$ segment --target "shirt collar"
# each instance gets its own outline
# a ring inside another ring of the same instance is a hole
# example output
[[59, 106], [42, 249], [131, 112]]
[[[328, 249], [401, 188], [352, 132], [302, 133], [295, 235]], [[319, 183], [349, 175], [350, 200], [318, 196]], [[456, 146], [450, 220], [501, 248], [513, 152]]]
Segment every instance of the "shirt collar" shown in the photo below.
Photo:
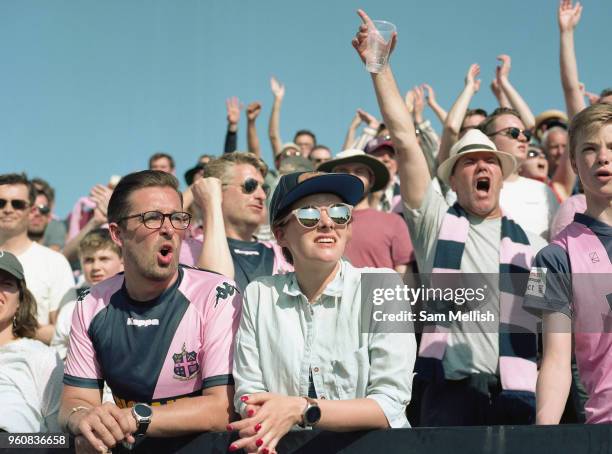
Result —
[[595, 233], [602, 236], [612, 236], [612, 226], [595, 219], [585, 214], [581, 213], [576, 213], [574, 217], [574, 221], [582, 224], [586, 226]]
[[[345, 260], [340, 259], [340, 266], [334, 278], [326, 287], [321, 294], [324, 295], [334, 297], [338, 297], [342, 296], [344, 284], [344, 280], [346, 264]], [[285, 284], [283, 288], [284, 293], [291, 296], [296, 296], [303, 295], [296, 278], [295, 272], [290, 273], [290, 279]]]

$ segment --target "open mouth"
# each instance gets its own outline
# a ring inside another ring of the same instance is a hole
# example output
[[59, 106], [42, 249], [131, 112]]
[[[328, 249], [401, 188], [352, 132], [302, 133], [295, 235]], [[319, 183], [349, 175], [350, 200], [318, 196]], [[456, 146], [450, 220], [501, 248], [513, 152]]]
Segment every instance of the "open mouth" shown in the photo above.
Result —
[[320, 244], [334, 244], [336, 243], [336, 239], [331, 237], [319, 237], [315, 238], [315, 243]]
[[598, 180], [606, 182], [612, 179], [612, 172], [604, 169], [603, 169], [596, 172], [595, 175]]
[[173, 255], [173, 249], [171, 245], [162, 245], [158, 252], [157, 256], [158, 262], [161, 265], [165, 266], [169, 265], [172, 261]]
[[476, 179], [476, 190], [477, 192], [486, 194], [489, 192], [490, 186], [490, 181], [489, 177], [480, 177]]
[[539, 163], [538, 165], [537, 163], [537, 168], [540, 170], [544, 170], [545, 168], [545, 164], [541, 163]]

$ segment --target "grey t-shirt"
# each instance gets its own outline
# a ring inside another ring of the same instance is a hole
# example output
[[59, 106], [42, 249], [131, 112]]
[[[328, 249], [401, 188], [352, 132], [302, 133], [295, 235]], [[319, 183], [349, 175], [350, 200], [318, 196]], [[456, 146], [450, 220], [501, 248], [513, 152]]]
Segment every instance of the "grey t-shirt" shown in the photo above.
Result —
[[[488, 324], [486, 330], [483, 326], [479, 332], [462, 332], [456, 328], [451, 330], [443, 362], [446, 379], [458, 380], [477, 373], [497, 374], [499, 349], [497, 332], [492, 332]], [[460, 268], [463, 273], [484, 273], [491, 300], [498, 303], [486, 307], [494, 313], [497, 321], [499, 313], [499, 251], [501, 236], [501, 218], [493, 219], [483, 219], [468, 214], [470, 226]], [[412, 209], [404, 204], [404, 212], [413, 243], [419, 271], [427, 274], [431, 273], [440, 228], [449, 206], [441, 195], [430, 184], [420, 208]], [[526, 233], [535, 253], [547, 244], [542, 238], [527, 231]]]

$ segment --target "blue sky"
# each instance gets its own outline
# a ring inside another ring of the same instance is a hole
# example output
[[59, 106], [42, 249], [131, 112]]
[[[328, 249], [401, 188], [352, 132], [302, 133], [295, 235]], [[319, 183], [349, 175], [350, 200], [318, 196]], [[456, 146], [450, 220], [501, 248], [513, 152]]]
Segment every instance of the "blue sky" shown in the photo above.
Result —
[[[460, 2], [314, 0], [307, 2], [272, 0], [177, 0], [173, 1], [149, 0], [5, 0], [0, 3], [0, 56], [3, 66], [0, 76], [0, 172], [25, 171], [30, 175], [44, 177], [57, 189], [57, 213], [65, 216], [76, 199], [96, 183], [108, 181], [109, 176], [143, 169], [151, 153], [162, 150], [176, 157], [179, 176], [194, 164], [199, 153], [221, 154], [226, 124], [224, 99], [237, 95], [245, 104], [258, 99], [264, 105], [257, 125], [266, 161], [271, 158], [266, 128], [272, 100], [268, 78], [274, 74], [287, 86], [280, 125], [283, 140], [289, 141], [297, 128], [313, 129], [320, 141], [338, 152], [355, 109], [360, 107], [379, 115], [369, 77], [349, 43], [359, 23], [355, 10], [363, 7], [371, 17], [396, 23], [400, 40], [391, 61], [402, 92], [425, 81], [436, 89], [439, 104], [448, 109], [463, 86], [464, 73], [472, 62], [481, 64], [482, 87], [472, 105], [491, 109], [495, 102], [488, 88], [499, 53], [509, 53], [513, 59], [511, 79], [536, 113], [548, 108], [564, 108], [558, 72], [558, 32], [555, 0], [524, 1], [468, 0]], [[612, 15], [612, 1], [588, 0], [575, 36], [581, 79], [594, 92], [611, 85], [607, 26]], [[243, 114], [239, 134], [239, 149], [246, 149], [246, 121]], [[425, 113], [440, 128], [431, 111]]]

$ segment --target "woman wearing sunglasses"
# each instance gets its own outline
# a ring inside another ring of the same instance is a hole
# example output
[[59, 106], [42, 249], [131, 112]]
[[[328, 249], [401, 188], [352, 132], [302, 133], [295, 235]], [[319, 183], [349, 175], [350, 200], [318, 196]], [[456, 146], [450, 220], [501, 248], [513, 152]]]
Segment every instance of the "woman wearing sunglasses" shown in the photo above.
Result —
[[60, 432], [57, 417], [62, 389], [63, 364], [58, 355], [49, 347], [34, 339], [38, 327], [36, 302], [31, 292], [27, 289], [22, 265], [13, 254], [0, 250], [0, 432]]
[[[362, 273], [378, 272], [376, 286], [394, 287], [401, 284], [401, 278], [391, 270], [356, 268], [342, 258], [347, 241], [351, 238], [351, 206], [360, 200], [364, 189], [359, 178], [348, 174], [302, 172], [283, 175], [274, 193], [270, 207], [270, 221], [275, 237], [295, 269], [293, 273], [259, 278], [246, 287], [241, 325], [237, 334], [234, 361], [235, 407], [245, 419], [228, 425], [228, 430], [238, 430], [241, 438], [230, 446], [230, 452], [242, 448], [249, 452], [273, 453], [279, 440], [295, 426], [312, 427], [335, 431], [345, 431], [408, 426], [404, 411], [410, 399], [416, 345], [413, 333], [384, 333], [373, 327], [362, 329], [369, 305], [367, 285], [362, 283]], [[365, 303], [360, 302], [363, 291]]]

